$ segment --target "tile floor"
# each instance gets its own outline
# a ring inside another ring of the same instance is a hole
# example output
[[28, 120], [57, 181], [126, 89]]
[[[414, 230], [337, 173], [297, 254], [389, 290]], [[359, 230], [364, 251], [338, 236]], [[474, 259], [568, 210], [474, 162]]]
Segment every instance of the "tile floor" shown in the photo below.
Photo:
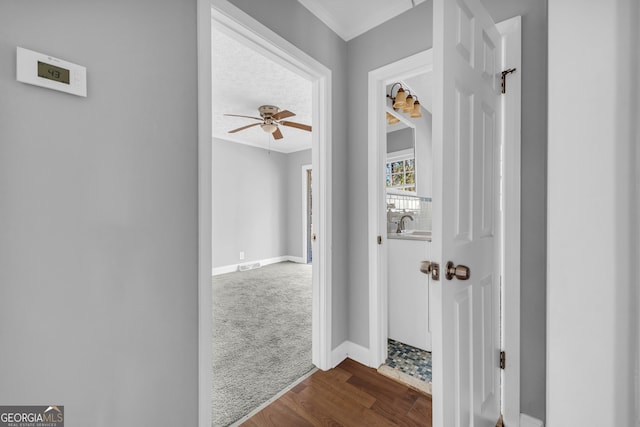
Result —
[[432, 383], [432, 360], [431, 353], [408, 345], [394, 340], [388, 339], [388, 358], [385, 364], [390, 367], [417, 379], [428, 383]]

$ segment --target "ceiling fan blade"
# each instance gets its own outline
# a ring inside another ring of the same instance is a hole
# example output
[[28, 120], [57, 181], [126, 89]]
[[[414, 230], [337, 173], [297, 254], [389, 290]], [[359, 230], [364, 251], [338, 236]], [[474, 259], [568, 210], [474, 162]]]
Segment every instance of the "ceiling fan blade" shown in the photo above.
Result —
[[255, 126], [261, 125], [263, 123], [255, 123], [245, 126], [229, 131], [227, 132], [230, 133], [235, 133], [242, 130]]
[[242, 115], [228, 114], [224, 114], [224, 116], [238, 117], [247, 118], [263, 121], [263, 119], [261, 118], [249, 116]]
[[287, 110], [284, 110], [272, 115], [271, 117], [276, 120], [279, 120], [290, 117], [295, 116], [295, 113], [292, 112]]
[[276, 129], [272, 134], [274, 138], [274, 139], [278, 140], [283, 138], [283, 136], [279, 128], [276, 128]]
[[286, 121], [282, 121], [278, 123], [285, 126], [287, 126], [297, 128], [302, 130], [311, 131], [312, 131], [312, 127], [311, 126], [295, 122]]

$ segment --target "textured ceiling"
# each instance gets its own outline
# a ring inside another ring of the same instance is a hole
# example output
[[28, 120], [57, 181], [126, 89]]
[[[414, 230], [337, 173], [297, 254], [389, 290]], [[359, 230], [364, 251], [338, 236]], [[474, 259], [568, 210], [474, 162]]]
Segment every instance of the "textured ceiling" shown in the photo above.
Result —
[[312, 83], [250, 48], [214, 26], [212, 30], [213, 116], [213, 137], [286, 153], [311, 148], [311, 133], [291, 127], [280, 126], [284, 139], [277, 140], [257, 126], [229, 135], [228, 130], [259, 122], [255, 120], [224, 116], [225, 113], [259, 117], [258, 107], [262, 105], [274, 105], [293, 112], [297, 115], [286, 120], [312, 125]]
[[380, 0], [297, 0], [343, 39], [347, 41], [358, 36], [392, 18], [412, 8], [413, 4], [417, 5], [426, 0]]

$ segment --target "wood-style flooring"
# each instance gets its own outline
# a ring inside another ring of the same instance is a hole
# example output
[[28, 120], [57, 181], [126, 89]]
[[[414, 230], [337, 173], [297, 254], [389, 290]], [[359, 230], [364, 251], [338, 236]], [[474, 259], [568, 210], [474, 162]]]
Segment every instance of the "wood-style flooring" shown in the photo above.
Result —
[[297, 385], [275, 401], [242, 424], [243, 427], [272, 427], [340, 426], [349, 427], [368, 426], [413, 426], [432, 427], [432, 402], [430, 396], [420, 393], [382, 375], [373, 370], [347, 358], [334, 369], [327, 371], [318, 371]]

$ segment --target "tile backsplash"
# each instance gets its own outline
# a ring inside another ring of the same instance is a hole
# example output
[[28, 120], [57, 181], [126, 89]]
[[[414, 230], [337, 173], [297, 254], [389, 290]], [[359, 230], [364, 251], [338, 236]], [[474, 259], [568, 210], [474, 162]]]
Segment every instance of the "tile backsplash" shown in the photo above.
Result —
[[398, 223], [402, 215], [408, 214], [412, 216], [415, 221], [405, 220], [405, 230], [421, 230], [430, 231], [432, 228], [432, 202], [431, 198], [422, 197], [410, 195], [402, 195], [395, 193], [387, 193], [386, 197], [387, 209], [387, 232], [392, 233], [396, 232]]

